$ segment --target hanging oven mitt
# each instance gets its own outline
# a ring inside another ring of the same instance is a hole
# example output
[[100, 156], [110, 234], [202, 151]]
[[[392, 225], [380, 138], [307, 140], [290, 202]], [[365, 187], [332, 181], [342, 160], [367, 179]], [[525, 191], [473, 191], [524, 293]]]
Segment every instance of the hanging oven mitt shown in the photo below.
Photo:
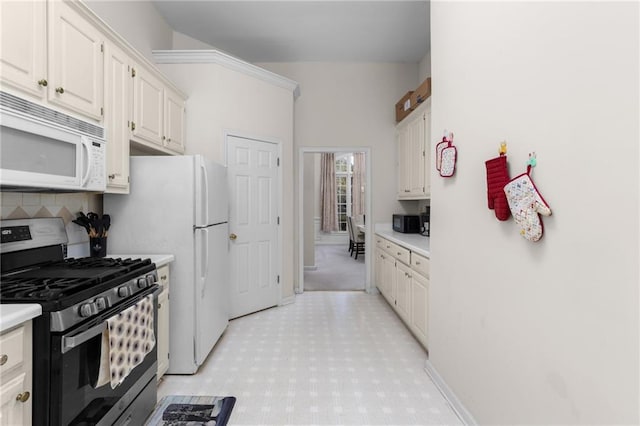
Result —
[[504, 188], [510, 179], [507, 167], [507, 159], [506, 155], [501, 155], [485, 162], [486, 168], [488, 208], [494, 210], [495, 215], [498, 220], [503, 221], [508, 220], [511, 215]]
[[511, 212], [516, 222], [520, 227], [520, 234], [529, 241], [537, 241], [542, 237], [543, 231], [543, 224], [540, 215], [551, 216], [551, 210], [546, 202], [538, 191], [529, 174], [532, 166], [527, 166], [527, 172], [520, 175], [511, 180], [504, 188], [505, 192]]
[[444, 136], [441, 142], [436, 145], [436, 153], [435, 157], [436, 161], [436, 168], [439, 172], [441, 170], [441, 166], [442, 152], [443, 149], [449, 146], [449, 141], [446, 136]]
[[456, 164], [457, 150], [455, 146], [453, 146], [453, 133], [449, 133], [449, 139], [443, 138], [443, 142], [446, 142], [446, 146], [443, 147], [440, 152], [440, 176], [445, 177], [450, 177], [454, 175], [455, 171]]

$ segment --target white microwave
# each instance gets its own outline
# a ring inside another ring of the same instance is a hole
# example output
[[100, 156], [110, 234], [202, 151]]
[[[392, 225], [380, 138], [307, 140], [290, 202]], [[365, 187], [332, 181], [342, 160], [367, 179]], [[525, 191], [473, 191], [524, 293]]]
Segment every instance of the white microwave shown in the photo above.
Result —
[[106, 145], [104, 128], [4, 92], [0, 92], [0, 189], [4, 191], [16, 190], [21, 191], [33, 190], [54, 191], [89, 191], [104, 192], [106, 188]]

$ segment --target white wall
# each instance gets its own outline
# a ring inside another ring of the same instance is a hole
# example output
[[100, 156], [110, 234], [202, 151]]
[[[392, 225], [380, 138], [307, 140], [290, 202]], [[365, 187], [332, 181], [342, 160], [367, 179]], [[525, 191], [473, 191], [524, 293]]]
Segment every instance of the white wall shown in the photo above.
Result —
[[419, 81], [420, 83], [426, 79], [427, 78], [431, 76], [431, 52], [429, 51], [423, 58], [418, 65], [419, 73]]
[[[639, 40], [639, 3], [579, 2], [431, 2], [432, 27], [433, 128], [453, 130], [459, 153], [456, 177], [447, 180], [433, 176], [430, 309], [430, 361], [480, 424], [639, 424], [639, 331], [639, 245]], [[522, 238], [514, 221], [498, 222], [487, 207], [484, 161], [496, 156], [502, 139], [506, 139], [512, 177], [524, 171], [528, 152], [535, 151], [539, 161], [531, 176], [554, 213], [544, 219], [544, 238], [535, 244]]]
[[280, 141], [282, 146], [283, 210], [281, 215], [283, 235], [283, 262], [282, 281], [284, 298], [293, 295], [294, 263], [294, 251], [292, 242], [294, 238], [293, 169], [293, 96], [292, 92], [219, 65], [211, 64], [159, 64], [158, 66], [188, 97], [186, 105], [186, 154], [202, 154], [214, 161], [225, 163], [226, 156], [224, 131], [238, 131], [241, 135]]
[[319, 154], [307, 153], [304, 156], [304, 186], [302, 192], [304, 199], [304, 209], [303, 213], [304, 219], [304, 267], [312, 267], [316, 266], [315, 257], [315, 233], [314, 224], [315, 208], [317, 195], [315, 186], [316, 164], [316, 157]]
[[373, 203], [371, 217], [374, 221], [390, 222], [391, 214], [402, 207], [396, 200], [396, 191], [395, 104], [402, 95], [416, 86], [418, 69], [416, 64], [381, 63], [263, 63], [257, 65], [299, 82], [302, 95], [295, 101], [295, 124], [294, 137], [296, 150], [300, 147], [371, 147]]
[[151, 51], [155, 49], [171, 49], [173, 40], [173, 31], [150, 1], [127, 0], [127, 1], [84, 0], [84, 3], [113, 29], [141, 53], [153, 62]]

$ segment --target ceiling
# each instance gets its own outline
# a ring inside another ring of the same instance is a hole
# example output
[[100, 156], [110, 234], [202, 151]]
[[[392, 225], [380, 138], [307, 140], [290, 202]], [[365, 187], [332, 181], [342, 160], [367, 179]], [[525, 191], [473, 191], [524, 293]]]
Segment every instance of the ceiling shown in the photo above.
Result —
[[311, 61], [349, 62], [419, 62], [429, 50], [429, 1], [201, 1], [154, 0], [154, 5], [173, 29], [250, 62], [288, 62]]

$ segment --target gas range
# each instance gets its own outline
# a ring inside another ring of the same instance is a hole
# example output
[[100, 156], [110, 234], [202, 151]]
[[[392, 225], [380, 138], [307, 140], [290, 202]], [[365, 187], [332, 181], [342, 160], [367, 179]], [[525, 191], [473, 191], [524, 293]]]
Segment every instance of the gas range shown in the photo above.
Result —
[[[154, 318], [157, 314], [157, 297], [159, 289], [155, 265], [148, 259], [115, 258], [99, 258], [95, 257], [64, 259], [67, 239], [64, 223], [61, 218], [6, 220], [0, 222], [1, 232], [0, 255], [1, 259], [0, 300], [1, 304], [37, 303], [42, 306], [43, 315], [33, 320], [33, 351], [40, 359], [34, 358], [33, 372], [34, 376], [33, 399], [33, 424], [47, 426], [84, 424], [107, 425], [136, 422], [154, 408], [156, 396], [157, 351], [155, 347], [115, 390], [107, 384], [97, 387], [95, 381], [100, 367], [103, 337], [109, 320], [145, 299], [152, 297]], [[154, 333], [158, 332], [154, 319]]]

